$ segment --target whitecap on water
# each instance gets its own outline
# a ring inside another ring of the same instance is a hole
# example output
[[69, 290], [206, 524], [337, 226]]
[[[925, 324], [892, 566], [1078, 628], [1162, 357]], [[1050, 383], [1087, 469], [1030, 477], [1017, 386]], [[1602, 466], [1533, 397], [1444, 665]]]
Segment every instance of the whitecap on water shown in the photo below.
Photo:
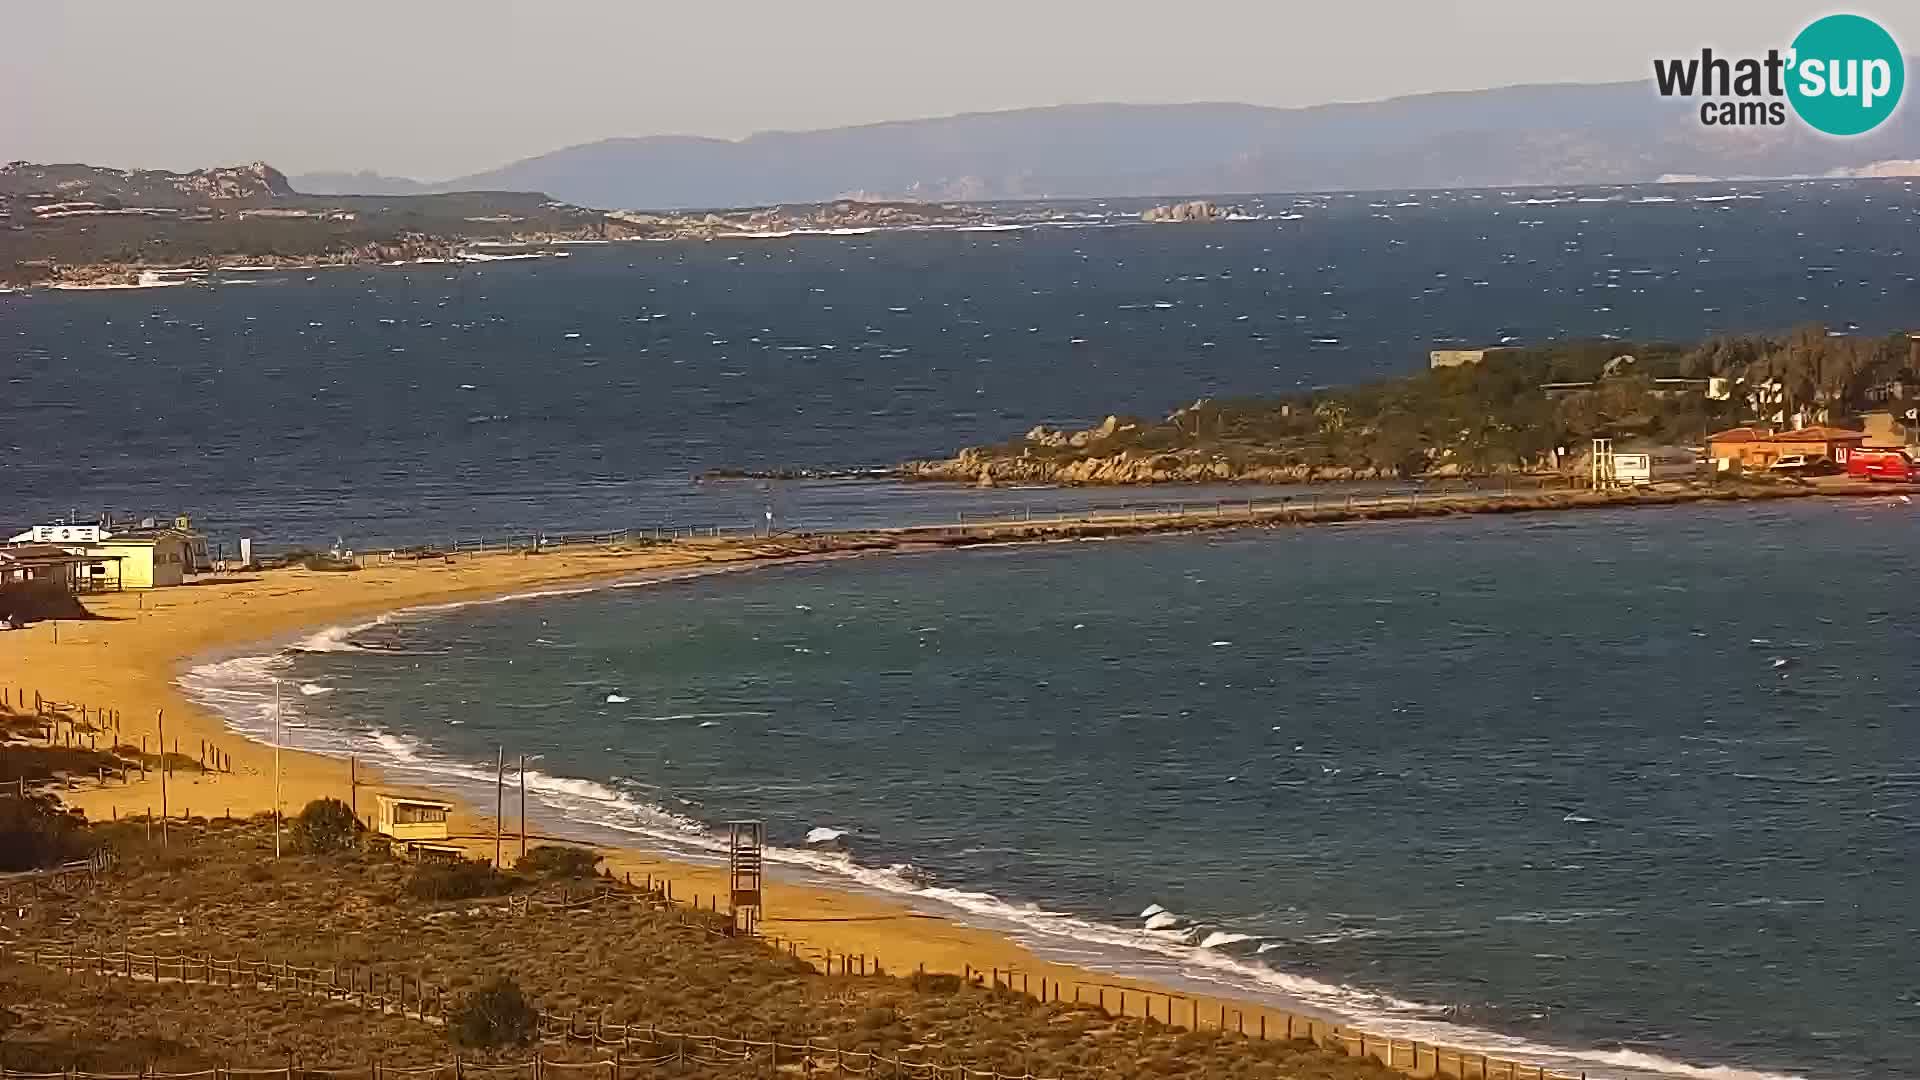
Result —
[[808, 845], [830, 843], [846, 835], [846, 830], [832, 828], [823, 826], [810, 829], [805, 836], [805, 841]]
[[631, 698], [615, 693], [610, 693], [605, 698], [605, 703], [612, 704], [623, 704], [629, 702]]

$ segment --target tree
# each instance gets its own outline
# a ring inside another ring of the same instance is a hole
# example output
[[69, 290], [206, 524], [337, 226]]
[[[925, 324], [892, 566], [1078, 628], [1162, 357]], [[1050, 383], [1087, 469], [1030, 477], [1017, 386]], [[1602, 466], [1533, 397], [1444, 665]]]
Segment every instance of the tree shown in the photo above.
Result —
[[521, 873], [550, 878], [582, 878], [595, 876], [597, 866], [602, 857], [591, 849], [558, 845], [538, 845], [516, 861], [515, 870]]
[[289, 830], [295, 849], [309, 853], [322, 854], [351, 849], [355, 845], [359, 824], [351, 808], [345, 803], [335, 798], [324, 798], [309, 802], [299, 815], [292, 820]]
[[452, 1039], [461, 1046], [483, 1048], [528, 1045], [537, 1034], [538, 1014], [515, 981], [503, 976], [496, 976], [478, 990], [461, 998], [449, 1018], [448, 1027]]
[[0, 799], [0, 871], [17, 871], [38, 869], [82, 855], [83, 843], [81, 833], [74, 819], [64, 812], [53, 799], [30, 793], [26, 797]]

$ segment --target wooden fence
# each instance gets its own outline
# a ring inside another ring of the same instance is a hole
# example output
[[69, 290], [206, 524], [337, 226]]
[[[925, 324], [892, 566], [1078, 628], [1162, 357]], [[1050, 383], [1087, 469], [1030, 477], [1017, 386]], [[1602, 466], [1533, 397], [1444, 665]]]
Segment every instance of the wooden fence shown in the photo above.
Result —
[[[1213, 1000], [1205, 1006], [1191, 995], [1116, 985], [1038, 977], [1021, 970], [965, 965], [957, 977], [967, 983], [1047, 1002], [1071, 1002], [1120, 1016], [1137, 1016], [1179, 1030], [1211, 1030], [1258, 1040], [1301, 1041], [1375, 1061], [1415, 1077], [1442, 1077], [1463, 1080], [1588, 1080], [1586, 1076], [1423, 1041], [1385, 1037], [1289, 1010]], [[20, 946], [0, 942], [0, 960], [26, 961], [76, 974], [259, 989], [317, 996], [443, 1025], [452, 1002], [445, 988], [416, 976], [393, 975], [370, 968], [323, 967], [185, 954], [136, 953], [127, 947], [113, 953], [75, 946]], [[715, 937], [734, 936], [715, 895], [689, 892], [666, 877], [647, 875], [638, 883], [628, 874], [623, 882], [600, 882], [581, 895], [552, 900], [512, 895], [492, 908], [505, 915], [524, 916], [536, 910], [570, 910], [605, 902], [635, 904], [670, 913], [678, 922]], [[957, 973], [887, 970], [879, 956], [836, 952], [764, 932], [752, 938], [761, 945], [813, 963], [828, 975], [883, 977]], [[642, 1041], [639, 1025], [604, 1025], [591, 1020], [583, 1030], [575, 1017], [543, 1016], [543, 1035], [560, 1022], [565, 1033], [589, 1032], [599, 1046]], [[840, 1070], [858, 1075], [873, 1067], [897, 1070], [895, 1075], [951, 1075], [950, 1066], [862, 1057]], [[61, 868], [96, 881], [113, 863], [107, 861]], [[742, 1044], [742, 1039], [668, 1032], [687, 1046], [705, 1046], [700, 1040]], [[809, 1044], [759, 1045], [768, 1055], [803, 1052]], [[1000, 1074], [968, 1069], [965, 1075], [1015, 1080]], [[11, 897], [14, 886], [0, 879], [0, 894]], [[276, 1069], [252, 1074], [269, 1077], [285, 1073]], [[623, 1068], [611, 1059], [595, 1067]]]
[[[776, 1070], [786, 1065], [803, 1066], [803, 1071], [899, 1077], [1059, 1080], [1026, 1073], [1008, 1073], [844, 1048], [811, 1037], [795, 1042], [689, 1032], [640, 1023], [610, 1024], [600, 1019], [540, 1011], [535, 1024], [540, 1040], [586, 1044], [613, 1052], [611, 1057], [585, 1062], [548, 1061], [539, 1053], [524, 1063], [482, 1066], [455, 1061], [427, 1066], [394, 1067], [377, 1064], [342, 1067], [302, 1065], [294, 1061], [276, 1068], [223, 1068], [173, 1074], [40, 1073], [0, 1070], [0, 1080], [64, 1077], [79, 1080], [178, 1080], [243, 1076], [303, 1080], [317, 1074], [356, 1076], [363, 1072], [372, 1080], [398, 1075], [449, 1074], [458, 1080], [466, 1073], [525, 1075], [531, 1080], [550, 1080], [550, 1070], [603, 1070], [613, 1080], [679, 1061], [738, 1066], [744, 1071]], [[308, 966], [179, 953], [110, 952], [72, 946], [17, 946], [0, 941], [0, 963], [27, 963], [66, 972], [70, 977], [93, 977], [251, 989], [308, 996], [358, 1005], [370, 1010], [444, 1026], [455, 999], [443, 988], [418, 977], [384, 976], [372, 969]]]
[[[1036, 995], [1028, 972], [966, 966], [962, 980], [1043, 1002], [1073, 1002], [1116, 1015], [1138, 1015], [1179, 1030], [1214, 1030], [1253, 1039], [1299, 1041], [1375, 1061], [1415, 1077], [1442, 1077], [1463, 1080], [1587, 1080], [1587, 1073], [1573, 1074], [1422, 1041], [1377, 1036], [1316, 1017], [1258, 1008], [1253, 1013], [1218, 1001], [1216, 1014], [1202, 1014], [1198, 1000], [1181, 995], [1042, 978]], [[446, 1024], [452, 1000], [445, 989], [418, 976], [393, 975], [365, 967], [309, 966], [188, 954], [135, 953], [125, 946], [117, 953], [73, 946], [15, 948], [0, 941], [0, 963], [12, 959], [83, 975], [191, 983], [318, 996], [434, 1024]], [[640, 1044], [642, 1058], [659, 1055], [664, 1037], [675, 1043], [665, 1060], [722, 1061], [720, 1057], [686, 1057], [689, 1046], [708, 1054], [739, 1053], [743, 1062], [763, 1050], [772, 1069], [786, 1052], [797, 1065], [810, 1052], [830, 1052], [834, 1071], [863, 1075], [878, 1067], [896, 1076], [970, 1076], [1014, 1080], [1005, 1074], [899, 1059], [819, 1045], [817, 1040], [791, 1044], [660, 1030], [655, 1025], [613, 1024], [541, 1012], [540, 1036], [619, 1047], [621, 1054], [598, 1065], [614, 1070], [609, 1080], [619, 1080], [620, 1059]], [[689, 912], [699, 912], [697, 893], [691, 908], [673, 901], [670, 881], [648, 878], [643, 890], [598, 886], [584, 896], [554, 901], [512, 896], [496, 910], [521, 917], [535, 910], [570, 910], [605, 901], [640, 904], [671, 912], [685, 926]], [[755, 938], [768, 947], [821, 964], [828, 975], [883, 977], [887, 974], [878, 957], [814, 949], [775, 935]], [[729, 934], [714, 921], [696, 919], [691, 923], [714, 937]]]
[[[1096, 1006], [1110, 1015], [1135, 1015], [1177, 1029], [1193, 1031], [1213, 1030], [1259, 1040], [1305, 1041], [1352, 1056], [1372, 1059], [1415, 1077], [1446, 1077], [1464, 1080], [1590, 1080], [1585, 1072], [1575, 1074], [1418, 1040], [1384, 1037], [1311, 1016], [1254, 1005], [1252, 1010], [1215, 999], [1203, 1013], [1200, 1001], [1188, 995], [1043, 977], [1037, 980], [1020, 970], [964, 965], [960, 977], [963, 981], [1029, 997], [1037, 1001]], [[705, 896], [683, 892], [677, 899], [671, 879], [648, 877], [637, 890], [630, 874], [626, 890], [603, 888], [583, 898], [556, 903], [516, 898], [508, 906], [519, 914], [533, 906], [549, 908], [575, 907], [605, 900], [663, 906], [682, 913], [689, 909], [719, 916], [718, 895]], [[885, 977], [888, 973], [878, 956], [834, 952], [763, 932], [754, 939], [769, 947], [818, 964], [827, 975]], [[697, 923], [712, 936], [727, 934], [713, 921]], [[923, 968], [911, 973], [896, 971], [892, 974], [928, 974]]]
[[102, 850], [86, 859], [71, 861], [46, 869], [0, 873], [0, 905], [11, 904], [17, 897], [28, 896], [37, 897], [49, 892], [65, 895], [71, 894], [77, 885], [96, 885], [115, 865], [117, 860], [113, 853]]
[[[156, 715], [153, 735], [134, 734], [118, 709], [79, 703], [60, 703], [38, 691], [9, 685], [0, 687], [0, 717], [30, 723], [46, 747], [105, 753], [115, 760], [113, 766], [96, 766], [90, 773], [78, 774], [81, 779], [92, 779], [104, 788], [111, 780], [124, 784], [147, 777], [150, 770], [177, 774], [186, 762], [200, 776], [232, 772], [231, 756], [213, 740], [200, 739], [184, 748], [176, 737], [169, 746], [162, 737], [161, 717]], [[65, 790], [72, 790], [77, 774], [66, 772], [37, 782], [59, 783]], [[0, 796], [25, 794], [27, 783], [24, 775], [0, 790]], [[0, 753], [14, 745], [0, 740]], [[104, 736], [107, 746], [103, 749], [99, 742]]]
[[[79, 947], [16, 946], [0, 941], [0, 962], [20, 962], [63, 971], [70, 975], [241, 988], [311, 996], [358, 1005], [369, 1010], [444, 1026], [455, 999], [444, 988], [418, 977], [384, 974], [369, 968], [308, 966], [180, 953], [109, 952]], [[615, 1056], [596, 1062], [546, 1062], [538, 1056], [520, 1065], [483, 1067], [487, 1070], [525, 1071], [534, 1080], [543, 1080], [546, 1069], [606, 1069], [609, 1080], [668, 1062], [689, 1061], [769, 1069], [805, 1063], [810, 1071], [898, 1077], [972, 1077], [990, 1080], [1046, 1080], [1050, 1079], [841, 1048], [814, 1038], [793, 1042], [680, 1031], [642, 1023], [610, 1024], [597, 1017], [541, 1012], [536, 1023], [540, 1038], [617, 1049]], [[1411, 1040], [1384, 1039], [1314, 1020], [1270, 1035], [1365, 1057], [1418, 1077], [1444, 1077], [1465, 1080], [1575, 1080], [1570, 1074]], [[357, 1074], [362, 1067], [290, 1066], [279, 1069], [219, 1069], [179, 1075], [216, 1078], [222, 1073], [291, 1079], [302, 1073]], [[372, 1080], [384, 1075], [483, 1069], [456, 1062], [397, 1070], [373, 1065]], [[120, 1074], [72, 1074], [76, 1077], [119, 1080]], [[0, 1078], [28, 1078], [44, 1074], [5, 1072]]]

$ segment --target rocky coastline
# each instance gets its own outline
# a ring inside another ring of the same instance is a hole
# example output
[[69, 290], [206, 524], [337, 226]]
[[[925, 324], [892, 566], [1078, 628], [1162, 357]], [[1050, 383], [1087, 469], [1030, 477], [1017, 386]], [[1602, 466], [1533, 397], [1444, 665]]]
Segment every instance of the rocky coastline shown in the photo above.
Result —
[[697, 240], [739, 236], [779, 236], [807, 232], [901, 229], [951, 228], [995, 224], [995, 219], [979, 209], [962, 206], [844, 199], [816, 205], [774, 206], [730, 210], [657, 213], [618, 210], [606, 215], [614, 226], [641, 238]]
[[983, 487], [1004, 485], [1113, 486], [1192, 483], [1290, 484], [1391, 479], [1398, 475], [1382, 468], [1367, 466], [1239, 463], [1197, 452], [1147, 454], [1125, 450], [1109, 456], [1087, 457], [1064, 461], [1001, 455], [983, 448], [968, 448], [951, 458], [905, 462], [895, 471], [898, 478], [915, 481], [965, 483]]
[[[1466, 475], [1559, 475], [1546, 460], [1527, 466], [1504, 464], [1473, 470], [1456, 461], [1433, 462], [1415, 471], [1373, 463], [1309, 462], [1210, 444], [1158, 448], [1135, 445], [1138, 435], [1154, 426], [1110, 415], [1099, 426], [1071, 432], [1036, 425], [1017, 443], [963, 449], [951, 457], [903, 462], [894, 473], [903, 480], [971, 484], [983, 487], [1003, 485], [1112, 486], [1188, 483], [1298, 484], [1422, 478], [1451, 478]], [[1183, 409], [1170, 420], [1189, 414]]]
[[0, 167], [0, 287], [113, 288], [179, 283], [194, 272], [227, 268], [272, 269], [494, 260], [477, 248], [536, 248], [556, 243], [662, 240], [687, 241], [899, 230], [992, 227], [1003, 223], [980, 208], [848, 197], [821, 203], [678, 212], [606, 211], [556, 202], [537, 192], [459, 192], [394, 196], [308, 195], [294, 190], [280, 172], [263, 163], [184, 173], [120, 170], [84, 165], [46, 166], [17, 162]]

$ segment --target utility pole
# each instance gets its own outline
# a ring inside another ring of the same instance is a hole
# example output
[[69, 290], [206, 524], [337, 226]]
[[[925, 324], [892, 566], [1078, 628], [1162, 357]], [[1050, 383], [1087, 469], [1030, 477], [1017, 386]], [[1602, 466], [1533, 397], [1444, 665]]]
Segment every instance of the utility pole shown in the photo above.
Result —
[[156, 721], [159, 746], [162, 813], [161, 828], [162, 846], [167, 846], [166, 824], [168, 813], [168, 794], [167, 775], [169, 771], [165, 748], [164, 723], [164, 710], [157, 710]]
[[274, 680], [275, 699], [274, 704], [274, 799], [273, 810], [275, 859], [281, 857], [281, 752], [282, 724], [281, 681], [277, 676]]
[[496, 765], [496, 813], [494, 821], [495, 842], [494, 865], [497, 870], [501, 864], [501, 849], [504, 788], [504, 746], [500, 744], [497, 748]]
[[526, 778], [526, 756], [522, 754], [519, 761], [519, 791], [520, 799], [519, 814], [520, 836], [519, 856], [523, 860], [527, 855]]

